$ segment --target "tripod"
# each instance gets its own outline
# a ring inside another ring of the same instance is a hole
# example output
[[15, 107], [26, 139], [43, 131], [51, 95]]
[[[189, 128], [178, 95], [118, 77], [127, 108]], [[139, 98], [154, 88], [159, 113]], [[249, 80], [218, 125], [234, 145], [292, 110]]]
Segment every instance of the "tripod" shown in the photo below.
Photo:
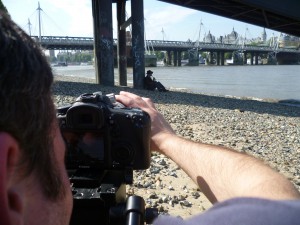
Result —
[[90, 225], [132, 225], [151, 224], [158, 214], [158, 210], [155, 208], [145, 208], [145, 202], [143, 198], [139, 196], [131, 196], [126, 199], [126, 184], [131, 184], [133, 176], [133, 169], [125, 169], [123, 170], [106, 170], [99, 173], [99, 171], [79, 171], [72, 175], [71, 179], [74, 204], [70, 225], [81, 225], [85, 224]]

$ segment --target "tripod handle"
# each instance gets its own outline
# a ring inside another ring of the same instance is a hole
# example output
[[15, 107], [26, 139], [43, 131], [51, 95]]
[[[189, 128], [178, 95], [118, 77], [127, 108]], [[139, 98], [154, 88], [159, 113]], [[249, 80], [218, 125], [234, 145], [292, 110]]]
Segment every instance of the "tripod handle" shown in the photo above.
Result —
[[126, 203], [126, 208], [125, 212], [126, 216], [126, 225], [140, 225], [144, 224], [145, 205], [144, 199], [142, 197], [138, 196], [129, 196]]

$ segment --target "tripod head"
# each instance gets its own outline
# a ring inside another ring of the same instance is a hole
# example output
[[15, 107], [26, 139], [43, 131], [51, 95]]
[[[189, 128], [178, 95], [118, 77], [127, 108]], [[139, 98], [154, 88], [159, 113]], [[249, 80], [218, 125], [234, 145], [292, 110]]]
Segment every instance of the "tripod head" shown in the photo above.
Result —
[[158, 214], [158, 210], [154, 208], [145, 208], [145, 202], [143, 198], [139, 196], [131, 196], [126, 199], [126, 184], [131, 184], [133, 179], [133, 169], [127, 169], [125, 170], [107, 170], [100, 173], [97, 171], [76, 171], [76, 173], [71, 176], [71, 181], [73, 185], [72, 189], [74, 202], [73, 210], [70, 225], [83, 225], [81, 224], [98, 225], [102, 224], [105, 225], [130, 225], [151, 224]]

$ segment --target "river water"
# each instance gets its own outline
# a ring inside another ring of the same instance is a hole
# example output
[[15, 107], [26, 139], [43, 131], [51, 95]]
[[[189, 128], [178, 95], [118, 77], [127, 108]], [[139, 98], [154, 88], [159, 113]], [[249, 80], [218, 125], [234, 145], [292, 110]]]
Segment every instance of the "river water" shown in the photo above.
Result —
[[[297, 105], [300, 104], [300, 65], [256, 65], [234, 66], [203, 66], [193, 67], [184, 66], [180, 67], [166, 67], [162, 66], [146, 68], [146, 70], [150, 69], [154, 72], [153, 76], [164, 85], [168, 88], [187, 89], [194, 92], [207, 94], [227, 96], [245, 97], [259, 99], [289, 100], [289, 102], [295, 102], [290, 100], [295, 100]], [[60, 75], [91, 78], [95, 78], [95, 71], [93, 66], [86, 65], [82, 66], [53, 67], [54, 74]], [[128, 85], [132, 85], [132, 68], [127, 68], [128, 78]], [[118, 84], [118, 70], [115, 68], [115, 83]]]

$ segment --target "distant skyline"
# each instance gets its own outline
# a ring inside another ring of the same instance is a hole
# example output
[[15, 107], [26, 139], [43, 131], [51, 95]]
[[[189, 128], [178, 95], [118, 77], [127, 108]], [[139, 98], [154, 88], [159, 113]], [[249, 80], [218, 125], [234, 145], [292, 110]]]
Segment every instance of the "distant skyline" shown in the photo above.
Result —
[[[242, 36], [246, 35], [246, 39], [250, 39], [260, 37], [263, 31], [263, 27], [256, 26], [214, 15], [190, 9], [169, 4], [155, 0], [144, 0], [145, 34], [145, 38], [150, 40], [186, 41], [189, 39], [193, 41], [197, 41], [199, 37], [200, 27], [202, 21], [200, 37], [201, 42], [205, 34], [209, 32], [217, 38], [231, 33], [233, 29]], [[78, 1], [68, 0], [39, 0], [40, 6], [43, 10], [41, 14], [42, 20], [42, 35], [55, 36], [93, 37], [93, 28], [92, 17], [91, 0], [82, 0]], [[38, 35], [38, 11], [37, 13], [38, 4], [38, 0], [1, 0], [9, 12], [13, 20], [29, 34], [28, 20], [30, 20], [31, 26], [31, 31], [32, 35]], [[116, 38], [116, 4], [113, 4], [113, 28], [114, 38]], [[266, 29], [268, 40], [272, 35], [277, 36], [280, 34], [276, 31]], [[131, 2], [127, 0], [126, 9], [129, 18], [131, 14], [130, 10]]]

